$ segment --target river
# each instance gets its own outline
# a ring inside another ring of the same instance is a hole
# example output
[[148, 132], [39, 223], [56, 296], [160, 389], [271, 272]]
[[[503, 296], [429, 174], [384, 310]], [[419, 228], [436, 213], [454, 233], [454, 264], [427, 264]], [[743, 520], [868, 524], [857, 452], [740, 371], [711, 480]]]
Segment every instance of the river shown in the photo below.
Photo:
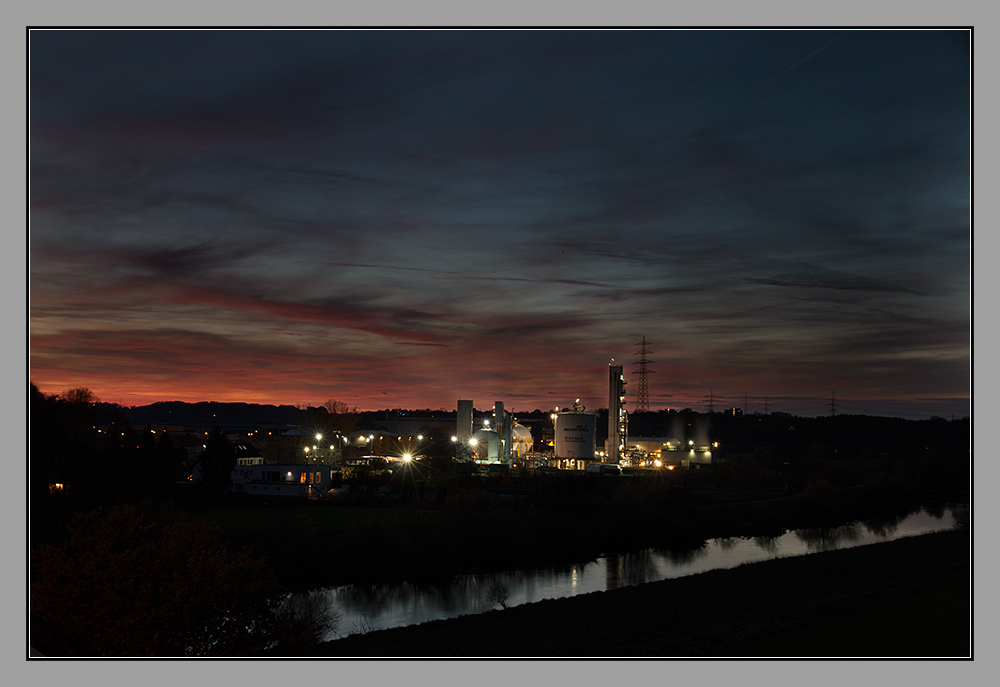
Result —
[[331, 640], [353, 634], [479, 613], [501, 607], [487, 600], [488, 592], [506, 594], [504, 602], [508, 607], [554, 598], [562, 598], [737, 566], [746, 563], [877, 543], [952, 528], [959, 518], [967, 517], [967, 511], [949, 509], [932, 512], [924, 509], [898, 520], [859, 522], [833, 529], [790, 531], [781, 536], [746, 539], [714, 539], [697, 549], [680, 552], [650, 549], [628, 554], [600, 558], [581, 564], [542, 567], [489, 574], [459, 576], [446, 585], [417, 585], [406, 583], [371, 585], [348, 585], [316, 590], [340, 615], [340, 625], [324, 639]]

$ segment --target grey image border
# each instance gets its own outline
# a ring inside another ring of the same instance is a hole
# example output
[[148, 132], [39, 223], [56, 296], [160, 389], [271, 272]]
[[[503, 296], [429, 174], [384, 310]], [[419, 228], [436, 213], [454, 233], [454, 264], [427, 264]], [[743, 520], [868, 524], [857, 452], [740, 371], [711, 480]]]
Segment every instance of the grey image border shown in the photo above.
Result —
[[[746, 669], [765, 668], [757, 662], [646, 661], [491, 661], [488, 667], [481, 661], [444, 661], [339, 661], [335, 667], [317, 661], [308, 666], [291, 666], [283, 661], [198, 661], [165, 661], [152, 672], [144, 662], [24, 662], [25, 677], [80, 677], [82, 672], [99, 671], [103, 682], [167, 684], [197, 675], [198, 682], [237, 679], [245, 684], [272, 684], [294, 669], [296, 678], [334, 679], [338, 681], [432, 681], [444, 684], [468, 684], [472, 675], [476, 684], [505, 685], [528, 678], [531, 682], [582, 680], [584, 684], [604, 685], [625, 679], [722, 681], [746, 679]], [[846, 21], [794, 3], [732, 4], [721, 12], [718, 5], [671, 7], [650, 3], [596, 3], [567, 12], [566, 3], [529, 3], [482, 9], [477, 21], [464, 3], [431, 3], [431, 7], [409, 3], [377, 3], [331, 9], [316, 3], [301, 3], [304, 18], [326, 25], [334, 19], [341, 25], [377, 25], [392, 16], [394, 24], [446, 25], [456, 21], [559, 26], [554, 22], [567, 21], [591, 25], [631, 23], [629, 10], [637, 10], [638, 23], [734, 26], [746, 22], [782, 21], [786, 19], [822, 21]], [[121, 22], [176, 25], [196, 21], [201, 25], [229, 25], [225, 15], [232, 10], [221, 3], [171, 3], [169, 7], [143, 8], [122, 1], [85, 4], [43, 3], [10, 12], [30, 25], [110, 25]], [[969, 677], [989, 669], [968, 664], [915, 662], [831, 662], [819, 672], [816, 666], [803, 666], [798, 662], [767, 662], [767, 681], [798, 683], [806, 669], [811, 683], [836, 684], [863, 673], [865, 681], [890, 677], [913, 684], [932, 684], [970, 669]], [[838, 6], [838, 14], [861, 17], [867, 23], [889, 26], [905, 17], [907, 23], [955, 26], [955, 18], [969, 13], [956, 11], [954, 5], [931, 12], [907, 5], [905, 16], [896, 8], [873, 8], [869, 2]], [[989, 266], [996, 249], [995, 232], [974, 231], [974, 292], [990, 293], [995, 278]], [[16, 250], [5, 252], [8, 299], [27, 303], [27, 263]], [[991, 350], [996, 333], [987, 299], [973, 300], [974, 349]], [[14, 59], [7, 60], [8, 82], [25, 86], [18, 91], [26, 94], [26, 34], [17, 26], [20, 36], [4, 43]], [[296, 16], [285, 2], [278, 7], [240, 9], [241, 22], [279, 26]], [[989, 87], [974, 87], [974, 118], [987, 123], [995, 107], [995, 93]], [[22, 166], [8, 173], [7, 193], [16, 196], [7, 207], [25, 207], [26, 181]], [[23, 382], [18, 400], [13, 398], [14, 383], [6, 384], [8, 417], [27, 420]], [[16, 106], [8, 107], [9, 128], [23, 147], [27, 111]], [[990, 390], [996, 378], [996, 363], [980, 361], [972, 380]], [[18, 629], [5, 631], [7, 648], [25, 643], [19, 612], [4, 614]], [[979, 65], [993, 63], [986, 31], [974, 37]], [[27, 330], [20, 340], [8, 336], [4, 350], [27, 353]], [[973, 143], [977, 151], [993, 150], [990, 132], [980, 131]], [[996, 555], [981, 546], [975, 568], [984, 572]], [[18, 572], [7, 562], [5, 579], [21, 579], [26, 590], [26, 560]], [[977, 465], [979, 481], [987, 483], [995, 467], [981, 463]], [[23, 497], [7, 501], [21, 515], [13, 521], [21, 522], [27, 507]], [[974, 189], [988, 189], [989, 174], [973, 173]], [[990, 210], [982, 204], [973, 207], [977, 226], [991, 226], [979, 215]], [[982, 628], [974, 635], [976, 645], [986, 645], [987, 629]], [[976, 598], [981, 606], [992, 607], [992, 592]], [[7, 156], [8, 164], [24, 164], [24, 153]], [[973, 454], [988, 455], [981, 436]], [[981, 69], [973, 80], [984, 81], [986, 73]], [[27, 233], [21, 240], [27, 256]], [[990, 657], [979, 654], [981, 664]]]

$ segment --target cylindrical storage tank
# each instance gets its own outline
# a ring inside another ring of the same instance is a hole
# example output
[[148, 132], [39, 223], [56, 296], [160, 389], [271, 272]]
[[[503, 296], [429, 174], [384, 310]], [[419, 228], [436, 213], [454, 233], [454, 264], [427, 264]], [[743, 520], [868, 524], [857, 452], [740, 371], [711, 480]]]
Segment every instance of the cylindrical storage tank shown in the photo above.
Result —
[[496, 461], [499, 457], [499, 434], [493, 430], [481, 429], [475, 433], [474, 438], [476, 442], [474, 450], [477, 455], [477, 459], [481, 461]]
[[527, 454], [532, 452], [533, 448], [533, 438], [529, 428], [519, 424], [513, 424], [512, 431], [512, 440], [513, 444], [512, 453], [518, 457], [522, 457]]
[[596, 416], [584, 413], [567, 412], [556, 415], [555, 432], [555, 457], [561, 459], [594, 459], [595, 455], [596, 435]]

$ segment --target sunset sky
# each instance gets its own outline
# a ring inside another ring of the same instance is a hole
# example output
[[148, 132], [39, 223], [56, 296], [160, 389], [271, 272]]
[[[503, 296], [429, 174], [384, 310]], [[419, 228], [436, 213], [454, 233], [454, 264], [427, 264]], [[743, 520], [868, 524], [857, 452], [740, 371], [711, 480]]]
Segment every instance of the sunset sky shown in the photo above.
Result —
[[31, 31], [29, 45], [30, 379], [47, 394], [85, 385], [103, 399], [131, 406], [176, 399], [319, 405], [331, 397], [361, 408], [455, 408], [457, 398], [529, 411], [581, 401], [590, 408], [607, 406], [607, 365], [612, 357], [625, 365], [634, 408], [638, 341], [651, 342], [650, 409], [738, 405], [803, 415], [827, 414], [833, 392], [840, 412], [924, 417], [970, 415], [970, 35], [968, 31], [42, 31]]

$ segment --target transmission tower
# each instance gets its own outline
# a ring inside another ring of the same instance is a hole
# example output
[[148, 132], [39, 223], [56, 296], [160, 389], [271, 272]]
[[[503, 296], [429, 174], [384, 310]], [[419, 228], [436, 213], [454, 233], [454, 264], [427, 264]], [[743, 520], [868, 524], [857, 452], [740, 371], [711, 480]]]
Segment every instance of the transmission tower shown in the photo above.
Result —
[[830, 410], [831, 416], [835, 416], [837, 413], [837, 407], [838, 405], [835, 398], [835, 393], [831, 392]]
[[648, 412], [649, 408], [647, 374], [654, 372], [648, 367], [653, 361], [648, 359], [647, 355], [653, 352], [647, 349], [647, 341], [643, 335], [642, 341], [636, 345], [640, 346], [640, 350], [634, 354], [640, 356], [639, 361], [632, 363], [638, 366], [638, 376], [639, 380], [635, 408], [636, 412]]

